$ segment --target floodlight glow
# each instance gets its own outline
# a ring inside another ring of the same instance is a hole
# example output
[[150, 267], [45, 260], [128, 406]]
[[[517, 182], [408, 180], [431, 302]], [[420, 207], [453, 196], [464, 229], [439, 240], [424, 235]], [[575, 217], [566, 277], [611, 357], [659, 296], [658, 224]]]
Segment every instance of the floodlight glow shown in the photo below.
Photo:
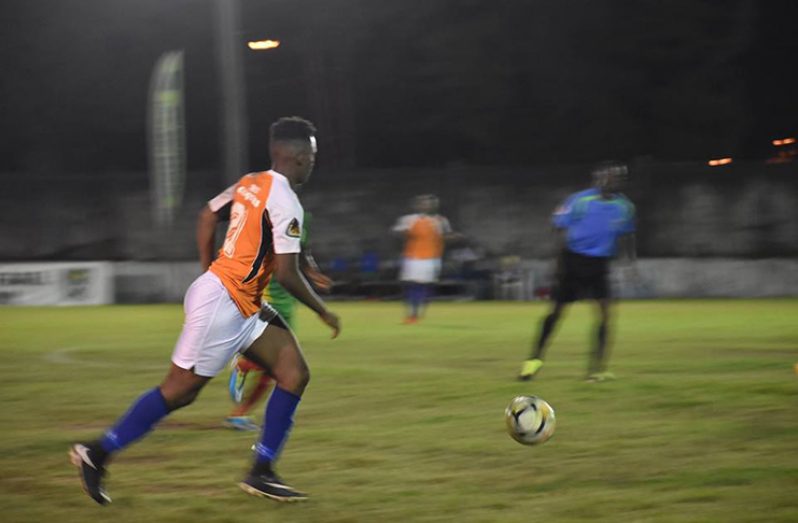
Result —
[[732, 158], [728, 157], [725, 158], [715, 159], [708, 161], [708, 165], [711, 166], [719, 166], [726, 165], [732, 163]]
[[787, 137], [789, 138], [780, 139], [776, 139], [771, 142], [775, 146], [780, 146], [794, 144], [796, 141], [796, 139], [792, 137]]
[[280, 40], [262, 40], [260, 41], [251, 41], [247, 43], [248, 47], [252, 50], [268, 50], [276, 48], [280, 46]]

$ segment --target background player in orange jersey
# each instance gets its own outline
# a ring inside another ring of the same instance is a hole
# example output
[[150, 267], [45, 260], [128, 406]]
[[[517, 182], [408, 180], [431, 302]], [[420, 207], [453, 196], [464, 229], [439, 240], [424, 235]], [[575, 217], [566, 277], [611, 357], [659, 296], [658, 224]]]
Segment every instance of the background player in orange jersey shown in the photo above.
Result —
[[[70, 451], [72, 462], [79, 468], [84, 490], [99, 504], [111, 502], [102, 485], [109, 457], [143, 436], [169, 413], [193, 402], [207, 382], [221, 371], [237, 351], [269, 371], [276, 385], [267, 405], [267, 414], [252, 469], [239, 486], [248, 493], [283, 501], [305, 500], [306, 495], [285, 483], [275, 474], [273, 466], [287, 438], [296, 408], [309, 381], [309, 369], [298, 343], [290, 329], [274, 310], [261, 304], [261, 294], [273, 274], [290, 293], [318, 314], [337, 336], [340, 330], [339, 318], [329, 311], [301, 274], [298, 265], [304, 212], [293, 189], [308, 180], [314, 166], [316, 150], [315, 129], [309, 121], [293, 117], [279, 119], [269, 129], [272, 170], [244, 175], [238, 183], [215, 198], [217, 213], [208, 205], [201, 212], [198, 222], [197, 239], [202, 267], [209, 269], [194, 281], [187, 291], [184, 300], [185, 322], [172, 356], [171, 367], [161, 385], [141, 395], [123, 416], [98, 441], [74, 444]], [[215, 230], [221, 213], [229, 213], [230, 221], [223, 246], [212, 264]]]
[[400, 281], [404, 284], [405, 298], [407, 306], [407, 314], [405, 320], [408, 324], [417, 322], [429, 300], [432, 287], [438, 279], [441, 268], [441, 261], [446, 241], [457, 239], [461, 235], [453, 233], [448, 220], [437, 213], [439, 201], [435, 195], [427, 194], [415, 197], [413, 204], [415, 213], [401, 217], [393, 227], [393, 232], [400, 235], [405, 239], [405, 243], [399, 276]]

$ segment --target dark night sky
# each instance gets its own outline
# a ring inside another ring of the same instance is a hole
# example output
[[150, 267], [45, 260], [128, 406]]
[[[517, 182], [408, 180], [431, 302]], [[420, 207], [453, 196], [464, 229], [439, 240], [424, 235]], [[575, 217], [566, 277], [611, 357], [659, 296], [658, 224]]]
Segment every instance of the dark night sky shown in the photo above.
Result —
[[[798, 2], [713, 1], [691, 0], [558, 1], [409, 0], [386, 2], [363, 0], [242, 0], [242, 47], [248, 38], [278, 37], [283, 47], [265, 54], [243, 50], [253, 166], [268, 162], [264, 146], [268, 123], [281, 114], [301, 114], [314, 120], [320, 128], [322, 162], [335, 167], [470, 164], [533, 164], [647, 156], [665, 160], [699, 160], [727, 154], [752, 158], [764, 156], [770, 139], [798, 132], [798, 74], [796, 70]], [[145, 106], [151, 68], [162, 51], [185, 49], [189, 168], [217, 169], [220, 162], [219, 85], [215, 53], [214, 4], [209, 0], [38, 0], [32, 1], [0, 0], [2, 27], [0, 103], [0, 171], [98, 172], [146, 169]]]

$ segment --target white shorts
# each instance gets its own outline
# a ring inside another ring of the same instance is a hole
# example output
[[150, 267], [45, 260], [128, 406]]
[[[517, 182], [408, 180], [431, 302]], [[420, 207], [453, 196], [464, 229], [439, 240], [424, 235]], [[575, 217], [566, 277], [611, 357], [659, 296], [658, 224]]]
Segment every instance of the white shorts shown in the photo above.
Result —
[[437, 282], [441, 267], [441, 259], [414, 259], [404, 258], [402, 262], [399, 279], [404, 282], [427, 283]]
[[260, 319], [259, 313], [245, 318], [232, 300], [227, 290], [216, 275], [209, 271], [196, 279], [186, 292], [184, 300], [185, 319], [183, 328], [172, 355], [172, 362], [179, 367], [185, 369], [194, 369], [195, 374], [206, 377], [213, 377], [221, 371], [234, 354], [246, 350], [263, 332], [269, 323]]

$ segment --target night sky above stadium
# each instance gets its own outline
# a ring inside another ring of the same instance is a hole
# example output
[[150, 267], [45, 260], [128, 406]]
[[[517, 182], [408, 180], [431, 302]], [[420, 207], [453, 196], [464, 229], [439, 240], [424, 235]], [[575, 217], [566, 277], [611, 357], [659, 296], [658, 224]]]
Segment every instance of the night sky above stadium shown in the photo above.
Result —
[[[330, 168], [416, 166], [438, 166], [450, 164], [526, 165], [646, 156], [668, 161], [701, 160], [714, 156], [764, 157], [771, 139], [798, 133], [798, 37], [793, 24], [798, 18], [798, 2], [738, 0], [723, 2], [692, 0], [557, 1], [411, 0], [380, 2], [365, 0], [241, 0], [245, 84], [252, 166], [262, 166], [268, 161], [265, 146], [268, 123], [280, 115], [301, 114], [317, 122], [322, 150], [319, 163]], [[221, 146], [220, 90], [215, 38], [215, 8], [212, 0], [3, 0], [0, 6], [2, 24], [0, 104], [0, 172], [69, 172], [144, 171], [146, 167], [146, 100], [151, 69], [162, 52], [185, 49], [189, 169], [218, 169]], [[281, 48], [257, 54], [245, 48], [247, 39], [280, 38]]]

